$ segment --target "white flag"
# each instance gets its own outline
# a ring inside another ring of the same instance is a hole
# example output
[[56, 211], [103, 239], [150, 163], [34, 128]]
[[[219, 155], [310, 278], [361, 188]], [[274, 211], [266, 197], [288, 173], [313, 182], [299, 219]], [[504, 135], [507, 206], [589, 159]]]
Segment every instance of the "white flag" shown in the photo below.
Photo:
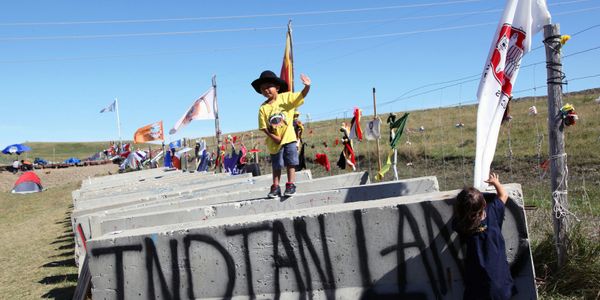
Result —
[[116, 100], [114, 101], [108, 106], [104, 108], [100, 111], [100, 113], [109, 112], [113, 112], [115, 109], [116, 104]]
[[366, 137], [367, 140], [375, 140], [380, 138], [380, 123], [381, 119], [377, 118], [376, 119], [369, 121], [367, 126]]
[[474, 186], [482, 191], [488, 185], [483, 181], [488, 179], [491, 163], [493, 159], [497, 142], [500, 125], [508, 100], [512, 95], [512, 89], [518, 73], [522, 56], [531, 49], [531, 40], [533, 35], [542, 30], [544, 25], [550, 24], [550, 14], [544, 0], [508, 0], [504, 12], [493, 40], [480, 83], [477, 95], [479, 102], [477, 120], [477, 138], [474, 177]]
[[170, 134], [174, 134], [181, 128], [186, 126], [193, 120], [201, 120], [216, 119], [216, 104], [215, 87], [213, 86], [206, 92], [196, 100], [183, 116], [178, 120], [174, 126], [169, 132]]

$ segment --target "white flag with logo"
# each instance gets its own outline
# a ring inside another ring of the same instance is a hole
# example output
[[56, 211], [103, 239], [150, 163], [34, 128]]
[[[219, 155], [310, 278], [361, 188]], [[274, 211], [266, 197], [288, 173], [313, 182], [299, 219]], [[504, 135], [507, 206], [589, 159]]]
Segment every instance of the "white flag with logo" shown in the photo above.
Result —
[[542, 30], [544, 25], [550, 24], [550, 14], [547, 8], [545, 0], [508, 0], [497, 30], [493, 40], [480, 83], [477, 95], [479, 101], [477, 119], [477, 136], [474, 178], [474, 186], [482, 191], [488, 186], [483, 180], [487, 180], [495, 151], [501, 122], [508, 100], [512, 95], [512, 89], [518, 73], [522, 56], [531, 49], [531, 40], [533, 35]]
[[169, 132], [171, 134], [175, 134], [179, 129], [184, 127], [188, 125], [192, 120], [207, 120], [216, 118], [216, 102], [215, 87], [213, 86], [206, 92], [196, 100], [183, 116], [178, 120], [174, 126]]
[[115, 109], [116, 104], [116, 100], [114, 101], [108, 106], [104, 108], [100, 111], [100, 113], [109, 112], [113, 112]]

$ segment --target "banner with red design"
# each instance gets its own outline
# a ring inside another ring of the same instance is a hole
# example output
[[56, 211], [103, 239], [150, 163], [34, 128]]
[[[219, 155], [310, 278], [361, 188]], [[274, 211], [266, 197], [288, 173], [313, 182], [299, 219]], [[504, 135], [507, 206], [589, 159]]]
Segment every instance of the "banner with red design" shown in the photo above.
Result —
[[542, 30], [543, 26], [550, 23], [550, 14], [544, 0], [508, 0], [501, 18], [484, 68], [477, 95], [479, 102], [477, 118], [477, 135], [474, 180], [474, 186], [482, 191], [488, 185], [483, 181], [488, 178], [496, 147], [501, 121], [509, 99], [512, 95], [512, 91], [519, 69], [523, 55], [531, 49], [531, 40], [533, 35]]

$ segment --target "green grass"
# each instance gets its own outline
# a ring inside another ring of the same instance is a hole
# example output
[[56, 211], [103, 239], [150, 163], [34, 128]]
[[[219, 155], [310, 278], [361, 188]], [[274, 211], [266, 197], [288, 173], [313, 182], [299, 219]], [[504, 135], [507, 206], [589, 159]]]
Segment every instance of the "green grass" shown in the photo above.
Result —
[[2, 268], [0, 272], [0, 299], [37, 299], [44, 297], [59, 299], [70, 299], [77, 281], [77, 269], [74, 264], [73, 253], [73, 236], [70, 221], [70, 215], [71, 191], [78, 187], [75, 182], [55, 188], [51, 188], [44, 192], [24, 195], [18, 195], [7, 193], [0, 193], [0, 255]]

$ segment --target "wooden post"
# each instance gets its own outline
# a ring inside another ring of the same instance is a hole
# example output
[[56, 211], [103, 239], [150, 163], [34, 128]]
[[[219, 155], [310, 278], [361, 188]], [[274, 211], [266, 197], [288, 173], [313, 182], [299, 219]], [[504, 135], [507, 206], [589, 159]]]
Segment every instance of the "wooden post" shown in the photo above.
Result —
[[[217, 157], [221, 158], [221, 144], [222, 142], [221, 137], [221, 133], [219, 121], [218, 107], [217, 96], [217, 89], [216, 76], [215, 74], [212, 78], [212, 85], [214, 89], [214, 95], [215, 99], [214, 100], [215, 122], [215, 132], [217, 147]], [[221, 173], [222, 171], [222, 162], [221, 162], [218, 167], [218, 172]]]
[[555, 243], [558, 258], [557, 263], [559, 268], [564, 266], [567, 258], [568, 234], [568, 212], [566, 166], [566, 154], [564, 151], [564, 126], [560, 114], [560, 109], [562, 106], [562, 83], [563, 77], [560, 52], [560, 30], [558, 24], [550, 24], [544, 26], [544, 40], [546, 52], [547, 64], [548, 117], [549, 149], [551, 177], [552, 204], [553, 210], [552, 214], [554, 227]]
[[[380, 172], [382, 168], [382, 164], [380, 156], [380, 147], [379, 138], [376, 138], [376, 148], [377, 156], [378, 168], [378, 172]], [[374, 115], [374, 119], [376, 119], [378, 118], [377, 114], [376, 105], [376, 90], [374, 86], [373, 88], [373, 99]]]

